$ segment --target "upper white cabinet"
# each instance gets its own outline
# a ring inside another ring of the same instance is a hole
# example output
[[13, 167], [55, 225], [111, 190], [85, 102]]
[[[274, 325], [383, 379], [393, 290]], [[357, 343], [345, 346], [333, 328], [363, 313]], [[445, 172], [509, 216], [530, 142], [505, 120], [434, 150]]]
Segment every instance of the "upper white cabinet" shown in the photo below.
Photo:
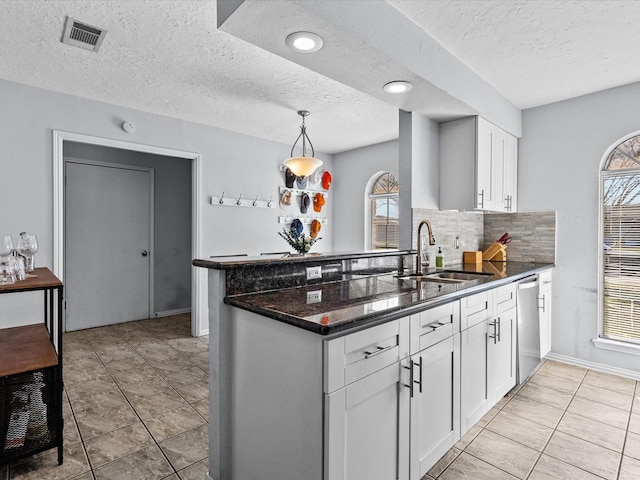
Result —
[[517, 138], [480, 117], [469, 117], [460, 120], [444, 123], [440, 127], [440, 209], [445, 210], [451, 209], [517, 212]]

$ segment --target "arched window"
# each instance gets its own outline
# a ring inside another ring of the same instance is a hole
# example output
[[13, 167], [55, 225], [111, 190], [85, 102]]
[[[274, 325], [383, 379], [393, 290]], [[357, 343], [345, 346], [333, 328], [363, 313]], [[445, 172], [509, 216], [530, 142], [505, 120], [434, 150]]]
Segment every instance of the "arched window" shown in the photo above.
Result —
[[609, 339], [640, 344], [640, 135], [634, 135], [616, 146], [606, 158], [601, 171], [602, 250], [601, 277], [601, 309], [602, 318], [600, 336]]
[[374, 184], [370, 195], [371, 201], [371, 245], [373, 249], [398, 249], [398, 226], [399, 222], [398, 209], [398, 203], [399, 185], [397, 180], [391, 173], [384, 173], [378, 178]]

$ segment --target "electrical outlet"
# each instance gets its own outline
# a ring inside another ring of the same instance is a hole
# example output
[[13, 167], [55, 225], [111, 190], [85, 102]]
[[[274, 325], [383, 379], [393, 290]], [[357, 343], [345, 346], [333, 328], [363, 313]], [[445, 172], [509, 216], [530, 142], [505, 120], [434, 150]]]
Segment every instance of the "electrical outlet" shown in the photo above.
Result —
[[316, 267], [310, 267], [306, 268], [306, 279], [309, 280], [318, 279], [322, 278], [322, 269], [321, 265]]
[[318, 291], [308, 291], [307, 294], [307, 304], [320, 303], [321, 301], [322, 295], [322, 291], [320, 290], [316, 290]]

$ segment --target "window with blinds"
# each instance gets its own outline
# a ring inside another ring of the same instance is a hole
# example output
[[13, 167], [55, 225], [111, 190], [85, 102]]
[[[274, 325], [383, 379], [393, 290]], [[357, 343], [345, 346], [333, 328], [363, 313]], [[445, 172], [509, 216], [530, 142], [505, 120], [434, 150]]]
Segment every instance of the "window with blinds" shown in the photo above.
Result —
[[602, 337], [640, 344], [640, 136], [635, 136], [618, 145], [609, 156], [601, 173], [602, 191], [603, 263], [603, 302]]
[[384, 173], [376, 181], [373, 187], [370, 195], [371, 201], [371, 244], [373, 249], [397, 249], [399, 244], [398, 227], [399, 223], [398, 208], [398, 203], [399, 185], [397, 180], [391, 173]]

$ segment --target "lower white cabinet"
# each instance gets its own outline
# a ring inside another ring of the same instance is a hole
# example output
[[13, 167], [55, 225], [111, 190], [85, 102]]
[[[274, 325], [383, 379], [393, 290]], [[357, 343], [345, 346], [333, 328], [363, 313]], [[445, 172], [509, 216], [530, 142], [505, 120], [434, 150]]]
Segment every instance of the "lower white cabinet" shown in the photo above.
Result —
[[326, 459], [328, 478], [332, 480], [394, 480], [407, 478], [409, 429], [409, 389], [403, 385], [400, 365], [396, 363], [385, 368], [333, 393], [326, 395], [326, 410], [325, 443], [328, 455]]
[[517, 342], [516, 338], [517, 328], [515, 307], [497, 315], [489, 324], [488, 346], [487, 350], [488, 356], [487, 366], [488, 370], [487, 378], [488, 382], [489, 408], [495, 404], [515, 386], [517, 378], [516, 350]]
[[552, 316], [552, 269], [543, 271], [539, 275], [539, 293], [538, 304], [540, 324], [540, 336], [541, 358], [545, 357], [551, 350]]
[[[411, 480], [420, 480], [437, 461], [453, 446], [460, 437], [460, 335], [456, 334], [410, 357], [407, 367], [413, 369], [414, 386], [410, 391], [410, 454], [409, 467]], [[369, 478], [379, 478], [374, 475]]]
[[488, 322], [486, 321], [478, 324], [461, 332], [461, 436], [465, 433], [488, 411], [489, 393], [487, 378], [488, 345]]

